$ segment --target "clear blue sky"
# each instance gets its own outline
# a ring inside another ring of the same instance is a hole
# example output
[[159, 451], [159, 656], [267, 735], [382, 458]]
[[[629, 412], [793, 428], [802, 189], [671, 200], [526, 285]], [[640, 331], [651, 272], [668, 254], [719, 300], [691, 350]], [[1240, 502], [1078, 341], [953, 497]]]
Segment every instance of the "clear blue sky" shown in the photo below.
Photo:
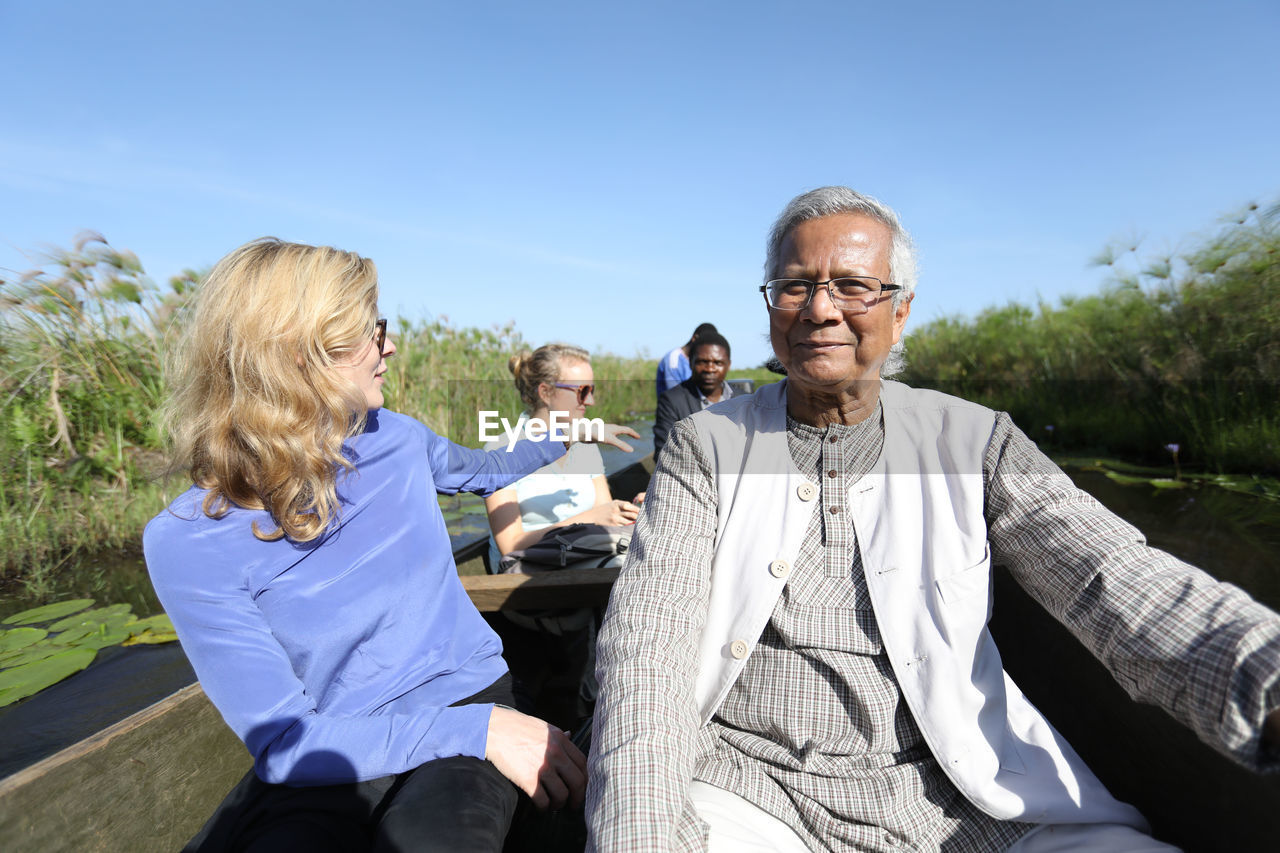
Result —
[[138, 254], [158, 282], [185, 267], [205, 267], [238, 244], [265, 234], [356, 250], [379, 263], [383, 312], [481, 326], [513, 320], [533, 344], [560, 339], [624, 354], [659, 353], [683, 341], [697, 322], [711, 320], [731, 339], [737, 366], [757, 365], [768, 355], [758, 286], [764, 234], [782, 204], [805, 188], [843, 182], [897, 207], [920, 246], [923, 273], [911, 323], [1008, 302], [1097, 289], [1105, 276], [1087, 261], [1112, 239], [1142, 236], [1151, 252], [1169, 251], [1245, 203], [1280, 197], [1280, 3], [1266, 2], [661, 2], [166, 3], [0, 0], [0, 35], [4, 48], [0, 111], [0, 267], [21, 271], [34, 265], [38, 251], [90, 228]]

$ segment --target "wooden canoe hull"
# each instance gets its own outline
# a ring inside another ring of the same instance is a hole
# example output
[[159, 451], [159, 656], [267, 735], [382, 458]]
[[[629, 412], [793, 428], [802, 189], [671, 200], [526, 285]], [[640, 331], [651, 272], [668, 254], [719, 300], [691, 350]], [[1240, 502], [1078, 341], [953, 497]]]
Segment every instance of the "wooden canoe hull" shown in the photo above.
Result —
[[223, 721], [198, 684], [193, 684], [91, 737], [0, 781], [0, 836], [7, 851], [93, 850], [98, 851], [170, 851], [180, 849], [252, 764], [248, 752]]
[[[225, 724], [198, 684], [194, 684], [102, 731], [0, 782], [0, 836], [8, 853], [70, 849], [106, 851], [177, 850], [190, 839], [229, 790], [252, 766], [246, 748]], [[619, 569], [593, 569], [561, 574], [475, 576], [463, 577], [464, 585], [481, 611], [603, 605]]]

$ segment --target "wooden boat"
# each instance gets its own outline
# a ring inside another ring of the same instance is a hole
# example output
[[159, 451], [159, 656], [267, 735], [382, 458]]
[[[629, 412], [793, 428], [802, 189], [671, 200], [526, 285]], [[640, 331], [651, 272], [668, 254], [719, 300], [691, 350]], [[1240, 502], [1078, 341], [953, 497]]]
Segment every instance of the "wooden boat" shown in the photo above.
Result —
[[[1250, 774], [1199, 742], [1194, 735], [1158, 709], [1134, 704], [1084, 648], [1027, 596], [1002, 569], [996, 569], [992, 631], [1003, 654], [1006, 669], [1119, 798], [1136, 804], [1149, 818], [1158, 837], [1192, 851], [1247, 851], [1273, 849], [1280, 834], [1279, 778]], [[195, 683], [131, 717], [0, 782], [0, 842], [9, 853], [71, 849], [110, 851], [178, 850], [250, 766], [249, 756]], [[454, 553], [465, 586], [480, 611], [603, 604], [618, 572], [613, 569], [521, 576], [485, 575], [486, 544], [480, 541]], [[645, 486], [653, 461], [646, 460], [609, 478], [615, 494], [632, 494]]]

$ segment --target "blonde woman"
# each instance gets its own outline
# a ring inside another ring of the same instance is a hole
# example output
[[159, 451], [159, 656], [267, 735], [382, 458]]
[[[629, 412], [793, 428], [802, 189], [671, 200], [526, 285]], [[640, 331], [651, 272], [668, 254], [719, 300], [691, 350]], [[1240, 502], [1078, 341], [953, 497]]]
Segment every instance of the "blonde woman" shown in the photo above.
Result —
[[[613, 498], [606, 480], [603, 460], [596, 444], [574, 444], [566, 455], [484, 499], [492, 532], [490, 566], [496, 571], [500, 556], [526, 548], [539, 540], [548, 528], [580, 523], [623, 525], [634, 523], [640, 509], [632, 502]], [[512, 356], [508, 366], [526, 410], [520, 420], [539, 419], [546, 424], [554, 411], [562, 420], [585, 419], [587, 408], [594, 404], [594, 377], [587, 350], [564, 343], [553, 343]], [[507, 442], [501, 438], [485, 449], [505, 447]]]
[[435, 493], [492, 492], [564, 455], [563, 443], [522, 440], [511, 453], [490, 454], [457, 446], [408, 417], [382, 409], [385, 362], [397, 352], [377, 311], [378, 287], [374, 263], [353, 253], [265, 239], [242, 246], [218, 263], [202, 286], [168, 370], [172, 393], [165, 420], [175, 469], [188, 473], [194, 485], [147, 525], [143, 546], [153, 583], [207, 694], [254, 757], [254, 767], [188, 848], [206, 850], [500, 850], [520, 789], [542, 807], [582, 801], [585, 759], [560, 730], [512, 709], [510, 680], [499, 641], [469, 601], [458, 578]]

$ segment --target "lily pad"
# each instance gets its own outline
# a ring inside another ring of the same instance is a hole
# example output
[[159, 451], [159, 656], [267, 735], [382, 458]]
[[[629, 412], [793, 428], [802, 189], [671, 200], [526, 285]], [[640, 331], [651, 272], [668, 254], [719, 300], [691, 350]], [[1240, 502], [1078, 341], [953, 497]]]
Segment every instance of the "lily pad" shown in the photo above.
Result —
[[159, 632], [147, 629], [141, 632], [132, 636], [120, 644], [123, 646], [130, 646], [144, 644], [161, 644], [178, 640], [176, 632]]
[[130, 632], [125, 626], [132, 620], [131, 614], [127, 613], [110, 613], [91, 621], [86, 621], [68, 628], [57, 635], [56, 642], [71, 644], [76, 642], [81, 638], [101, 633], [105, 630], [111, 633], [122, 633], [125, 638]]
[[71, 650], [71, 646], [46, 641], [42, 641], [17, 651], [6, 653], [0, 660], [0, 668], [6, 668], [24, 665], [47, 658], [64, 651]]
[[52, 637], [52, 642], [79, 648], [105, 648], [127, 640], [132, 631], [125, 627], [131, 618], [128, 613], [109, 613], [102, 619], [73, 626]]
[[137, 635], [149, 630], [156, 633], [176, 633], [169, 616], [163, 612], [148, 617], [138, 618], [127, 623], [125, 627], [129, 629], [132, 634]]
[[1156, 478], [1149, 480], [1152, 486], [1159, 489], [1177, 489], [1188, 488], [1190, 484], [1185, 481], [1165, 478]]
[[3, 631], [0, 635], [0, 651], [9, 651], [23, 648], [38, 642], [48, 636], [48, 632], [41, 629], [25, 627]]
[[121, 614], [131, 614], [131, 605], [124, 603], [91, 610], [68, 617], [48, 626], [48, 630], [54, 632], [67, 630], [80, 625], [91, 624], [98, 624], [107, 621], [110, 617]]
[[98, 649], [110, 646], [117, 646], [129, 638], [129, 630], [123, 625], [115, 625], [105, 621], [97, 630], [78, 638], [74, 644], [78, 648], [87, 648]]
[[1127, 475], [1111, 470], [1105, 470], [1104, 473], [1107, 478], [1124, 485], [1130, 485], [1145, 484], [1149, 482], [1149, 478], [1145, 477]]
[[40, 691], [87, 667], [97, 655], [96, 649], [76, 648], [34, 662], [0, 671], [0, 708]]
[[74, 599], [54, 603], [26, 610], [8, 617], [0, 624], [25, 625], [62, 618], [82, 610], [94, 604], [94, 599]]

